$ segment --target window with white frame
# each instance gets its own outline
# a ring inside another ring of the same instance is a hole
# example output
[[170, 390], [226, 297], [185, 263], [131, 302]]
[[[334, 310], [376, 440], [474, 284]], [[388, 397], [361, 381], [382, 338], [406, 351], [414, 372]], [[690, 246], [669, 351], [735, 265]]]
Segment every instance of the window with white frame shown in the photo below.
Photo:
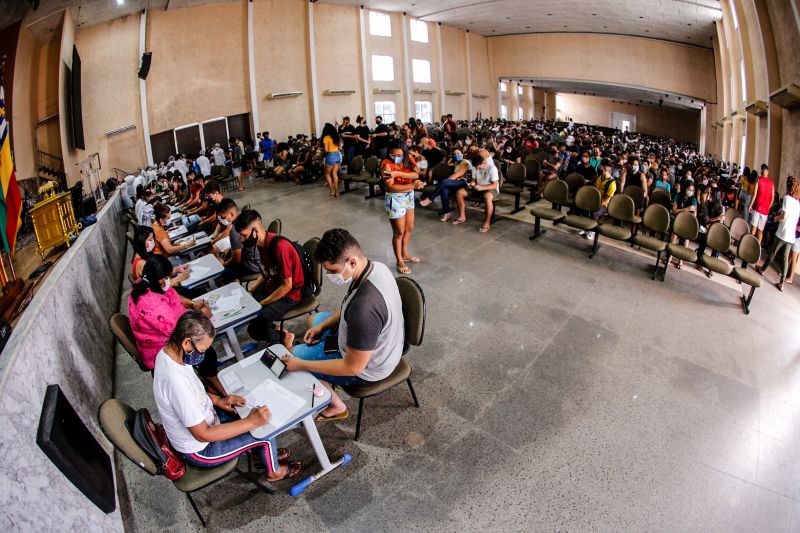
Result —
[[524, 114], [523, 107], [519, 106], [521, 107], [518, 107], [518, 117], [517, 115], [518, 120], [523, 120], [524, 118]]
[[394, 81], [393, 58], [390, 56], [372, 55], [372, 77], [373, 81]]
[[391, 37], [391, 17], [387, 14], [374, 11], [369, 11], [369, 31], [372, 36], [380, 36]]
[[377, 101], [374, 103], [375, 109], [375, 116], [382, 116], [384, 124], [390, 124], [396, 120], [396, 113], [395, 102], [391, 101]]
[[742, 91], [742, 101], [746, 101], [746, 83], [745, 64], [744, 60], [740, 60], [740, 65], [741, 85]]
[[523, 87], [520, 85], [518, 85], [517, 88], [517, 93], [518, 95], [522, 95], [523, 93]]
[[413, 59], [412, 62], [413, 82], [418, 83], [431, 83], [431, 79], [430, 62], [426, 60], [417, 59]]
[[506, 92], [507, 90], [507, 84], [504, 82], [500, 82], [500, 88], [501, 92]]
[[507, 112], [507, 106], [505, 105], [501, 105], [501, 109], [500, 116], [501, 119], [506, 119], [506, 121], [508, 117]]
[[425, 43], [429, 43], [428, 30], [427, 23], [423, 21], [416, 19], [410, 19], [410, 37], [412, 41]]
[[428, 101], [415, 101], [415, 118], [419, 119], [424, 123], [432, 123], [432, 102]]

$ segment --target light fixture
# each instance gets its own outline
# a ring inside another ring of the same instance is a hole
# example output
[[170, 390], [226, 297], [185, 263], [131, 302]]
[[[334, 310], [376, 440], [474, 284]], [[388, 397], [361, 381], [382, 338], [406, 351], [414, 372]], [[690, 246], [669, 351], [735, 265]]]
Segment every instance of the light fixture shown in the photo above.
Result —
[[122, 6], [124, 4], [125, 0], [116, 0], [116, 2], [118, 6]]

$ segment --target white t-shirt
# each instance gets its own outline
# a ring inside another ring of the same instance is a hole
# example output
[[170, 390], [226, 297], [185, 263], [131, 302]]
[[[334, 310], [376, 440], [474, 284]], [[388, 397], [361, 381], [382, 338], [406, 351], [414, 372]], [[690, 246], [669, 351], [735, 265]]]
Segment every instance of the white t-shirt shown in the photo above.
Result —
[[212, 426], [220, 423], [210, 399], [192, 366], [177, 363], [162, 350], [156, 355], [153, 380], [153, 393], [163, 426], [170, 442], [177, 451], [185, 453], [195, 453], [204, 449], [208, 444], [195, 439], [188, 428], [199, 424], [204, 420]]
[[776, 235], [781, 240], [790, 244], [794, 243], [796, 239], [796, 228], [800, 214], [800, 202], [788, 194], [784, 197], [782, 205], [783, 217], [779, 224]]
[[211, 173], [211, 164], [209, 159], [205, 155], [201, 155], [195, 160], [200, 168], [201, 173], [205, 176], [209, 176]]
[[225, 154], [221, 147], [215, 147], [211, 153], [214, 160], [214, 165], [221, 166], [225, 164]]
[[490, 157], [485, 159], [486, 163], [486, 167], [481, 169], [473, 167], [472, 162], [467, 159], [464, 160], [468, 165], [472, 173], [472, 177], [476, 181], [478, 185], [483, 186], [493, 183], [495, 184], [497, 190], [499, 191], [499, 175], [498, 170], [492, 158]]

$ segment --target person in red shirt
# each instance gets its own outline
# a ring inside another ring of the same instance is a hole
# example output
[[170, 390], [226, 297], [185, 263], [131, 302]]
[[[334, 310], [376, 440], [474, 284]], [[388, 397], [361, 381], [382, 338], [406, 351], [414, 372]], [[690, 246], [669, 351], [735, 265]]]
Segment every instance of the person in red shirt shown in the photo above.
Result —
[[763, 233], [770, 209], [775, 199], [776, 192], [773, 182], [769, 176], [769, 170], [767, 164], [762, 164], [761, 169], [762, 173], [755, 186], [750, 207], [751, 212], [750, 217], [750, 221], [752, 228], [751, 233], [757, 237], [759, 243], [762, 241]]
[[281, 342], [282, 336], [273, 323], [300, 302], [305, 279], [300, 256], [291, 241], [273, 233], [269, 233], [264, 226], [260, 214], [254, 210], [243, 210], [237, 218], [234, 227], [239, 234], [245, 248], [257, 247], [261, 261], [262, 269], [261, 277], [249, 289], [260, 302], [262, 307], [261, 315], [249, 324], [248, 333], [254, 340], [275, 343]]

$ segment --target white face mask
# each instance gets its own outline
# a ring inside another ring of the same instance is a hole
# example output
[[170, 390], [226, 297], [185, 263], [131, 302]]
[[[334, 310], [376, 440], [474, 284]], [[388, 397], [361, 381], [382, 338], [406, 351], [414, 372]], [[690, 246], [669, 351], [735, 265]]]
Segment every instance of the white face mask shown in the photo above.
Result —
[[226, 227], [230, 225], [231, 223], [231, 222], [224, 218], [220, 216], [217, 216], [218, 220], [222, 226]]
[[167, 278], [162, 285], [162, 289], [165, 293], [170, 287], [170, 280], [171, 279]]
[[346, 263], [341, 272], [337, 273], [326, 273], [326, 277], [333, 283], [340, 286], [344, 285], [352, 281], [352, 278], [346, 280], [343, 276], [344, 271], [349, 265], [349, 263]]
[[155, 246], [155, 242], [151, 240], [148, 240], [146, 243], [146, 250], [147, 252], [151, 252], [154, 250]]

